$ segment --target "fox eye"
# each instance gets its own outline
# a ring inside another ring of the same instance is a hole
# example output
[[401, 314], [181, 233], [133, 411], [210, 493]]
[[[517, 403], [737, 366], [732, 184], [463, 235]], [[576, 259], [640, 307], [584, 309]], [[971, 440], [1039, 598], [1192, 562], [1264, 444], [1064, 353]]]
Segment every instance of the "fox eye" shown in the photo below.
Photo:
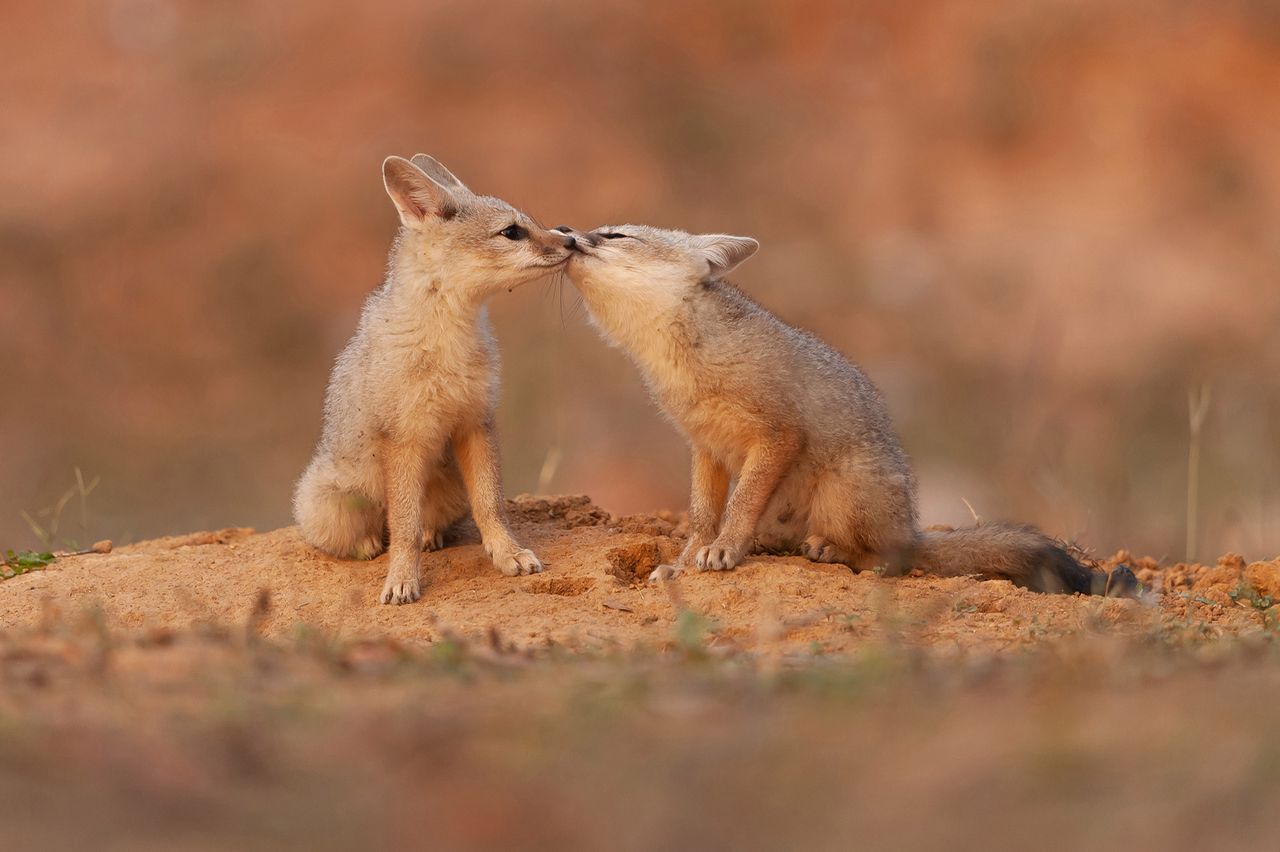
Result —
[[516, 241], [525, 239], [528, 235], [528, 230], [516, 224], [512, 224], [500, 231], [499, 235], [511, 240]]
[[614, 232], [610, 232], [599, 235], [604, 239], [614, 239], [625, 238], [629, 235]]

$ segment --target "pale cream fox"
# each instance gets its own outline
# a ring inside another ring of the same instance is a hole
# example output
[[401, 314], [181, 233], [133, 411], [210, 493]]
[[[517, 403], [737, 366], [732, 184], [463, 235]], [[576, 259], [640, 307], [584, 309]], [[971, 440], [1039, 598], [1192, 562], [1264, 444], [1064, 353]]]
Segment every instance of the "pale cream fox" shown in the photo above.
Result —
[[[882, 564], [893, 574], [913, 566], [941, 574], [986, 574], [1044, 591], [1098, 591], [1105, 578], [1088, 570], [1048, 538], [1031, 528], [991, 524], [944, 532], [921, 531], [917, 518], [915, 480], [879, 392], [859, 369], [813, 335], [788, 326], [722, 278], [759, 248], [754, 239], [724, 235], [697, 235], [628, 224], [585, 233], [559, 228], [577, 239], [568, 271], [598, 329], [636, 362], [657, 402], [689, 439], [693, 454], [689, 543], [674, 565], [656, 569], [654, 579], [671, 576], [689, 567], [719, 571], [735, 567], [754, 546], [767, 551], [799, 551], [817, 562], [843, 562], [860, 569]], [[1116, 578], [1128, 590], [1137, 582], [1129, 575]]]
[[501, 200], [474, 194], [432, 157], [420, 154], [409, 160], [391, 156], [383, 164], [384, 185], [402, 220], [384, 285], [367, 298], [356, 333], [337, 360], [327, 392], [322, 437], [311, 462], [295, 488], [294, 513], [305, 540], [325, 552], [345, 558], [370, 559], [389, 549], [389, 570], [380, 598], [383, 603], [408, 603], [420, 597], [420, 551], [442, 547], [444, 531], [470, 509], [489, 555], [502, 574], [517, 575], [543, 570], [537, 557], [514, 540], [505, 517], [494, 417], [498, 388], [498, 359], [485, 308], [489, 296], [546, 274], [566, 262], [574, 238], [547, 230]]

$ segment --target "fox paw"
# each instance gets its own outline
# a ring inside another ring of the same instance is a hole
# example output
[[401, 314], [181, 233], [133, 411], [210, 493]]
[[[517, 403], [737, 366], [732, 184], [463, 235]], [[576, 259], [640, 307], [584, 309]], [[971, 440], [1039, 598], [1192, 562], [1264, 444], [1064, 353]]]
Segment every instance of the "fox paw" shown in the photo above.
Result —
[[513, 552], [508, 556], [495, 558], [494, 562], [497, 568], [506, 576], [517, 576], [538, 573], [543, 571], [543, 565], [532, 551], [528, 549], [523, 549]]
[[743, 554], [743, 548], [713, 544], [699, 549], [695, 556], [694, 561], [699, 570], [715, 570], [720, 571], [733, 569], [741, 561]]
[[655, 583], [674, 579], [682, 573], [682, 569], [681, 565], [663, 564], [656, 567], [648, 576], [648, 580]]
[[847, 557], [840, 548], [823, 537], [818, 535], [812, 535], [805, 539], [801, 549], [804, 555], [812, 561], [822, 563], [843, 563], [847, 562]]
[[421, 597], [420, 580], [416, 578], [405, 579], [388, 576], [380, 597], [380, 603], [385, 604], [408, 604], [416, 601]]
[[352, 558], [359, 560], [372, 560], [381, 554], [386, 549], [380, 532], [377, 536], [370, 535], [363, 538], [356, 543], [351, 554]]
[[444, 536], [443, 532], [434, 532], [425, 530], [423, 540], [423, 551], [428, 552], [443, 549], [444, 545]]

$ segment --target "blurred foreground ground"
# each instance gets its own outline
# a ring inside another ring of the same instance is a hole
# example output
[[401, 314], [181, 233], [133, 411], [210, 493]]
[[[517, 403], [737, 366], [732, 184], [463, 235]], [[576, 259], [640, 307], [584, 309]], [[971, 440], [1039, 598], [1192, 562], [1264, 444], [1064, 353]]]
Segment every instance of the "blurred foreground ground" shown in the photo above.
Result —
[[292, 528], [264, 534], [232, 530], [147, 542], [102, 555], [70, 557], [0, 585], [0, 750], [0, 843], [12, 849], [194, 850], [303, 848], [558, 849], [1271, 849], [1280, 760], [1273, 708], [1280, 702], [1280, 656], [1276, 644], [1280, 564], [1225, 557], [1215, 566], [1167, 565], [1119, 554], [1149, 586], [1138, 601], [1038, 595], [993, 580], [880, 577], [793, 558], [753, 559], [732, 573], [689, 575], [673, 594], [643, 583], [643, 572], [681, 543], [678, 517], [611, 515], [583, 498], [518, 500], [513, 509], [517, 533], [547, 559], [547, 573], [522, 579], [498, 576], [467, 529], [453, 546], [427, 556], [424, 600], [398, 609], [374, 604], [386, 564], [330, 561], [301, 546]]
[[240, 631], [185, 630], [146, 639], [56, 627], [34, 634], [0, 636], [0, 794], [7, 803], [0, 837], [8, 849], [192, 850], [359, 849], [720, 849], [1273, 850], [1275, 800], [1280, 794], [1280, 742], [1272, 711], [1280, 700], [1280, 659], [1273, 644], [1203, 639], [1184, 647], [1088, 633], [1006, 657], [937, 655], [927, 650], [872, 644], [855, 656], [779, 666], [749, 655], [709, 657], [693, 649], [671, 654], [544, 655], [536, 659], [463, 644], [337, 643], [320, 636], [285, 642], [245, 642]]

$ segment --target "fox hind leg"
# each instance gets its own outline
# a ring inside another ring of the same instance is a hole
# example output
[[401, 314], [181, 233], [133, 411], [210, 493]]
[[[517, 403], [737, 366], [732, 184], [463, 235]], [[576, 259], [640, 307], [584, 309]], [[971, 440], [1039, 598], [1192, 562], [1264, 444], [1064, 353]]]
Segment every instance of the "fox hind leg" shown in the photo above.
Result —
[[807, 534], [815, 478], [808, 465], [802, 462], [793, 469], [776, 489], [756, 528], [754, 547], [756, 553], [779, 555], [793, 555], [804, 552], [803, 540]]
[[891, 569], [891, 573], [899, 573], [901, 559], [915, 537], [915, 512], [910, 492], [895, 476], [855, 470], [846, 474], [823, 477], [814, 488], [807, 533], [800, 550], [812, 561], [823, 563], [844, 563], [857, 572], [881, 565]]
[[294, 498], [294, 515], [305, 541], [323, 551], [340, 558], [373, 559], [385, 550], [385, 510], [377, 501], [357, 491], [340, 487], [323, 459], [317, 458], [310, 465], [297, 485]]
[[842, 563], [852, 566], [856, 560], [855, 556], [849, 551], [840, 545], [821, 535], [813, 534], [805, 538], [801, 547], [801, 551], [805, 557], [814, 562], [825, 563]]

